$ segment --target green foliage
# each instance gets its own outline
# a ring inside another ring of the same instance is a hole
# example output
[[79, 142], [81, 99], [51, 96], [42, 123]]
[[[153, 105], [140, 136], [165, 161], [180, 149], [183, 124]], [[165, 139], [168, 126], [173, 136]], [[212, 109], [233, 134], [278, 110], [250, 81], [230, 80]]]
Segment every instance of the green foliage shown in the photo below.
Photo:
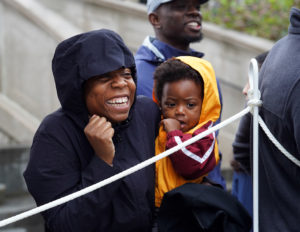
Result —
[[291, 7], [295, 7], [300, 8], [300, 0], [211, 0], [202, 7], [203, 19], [227, 28], [243, 32], [252, 35], [276, 41], [287, 34], [289, 22], [289, 14]]

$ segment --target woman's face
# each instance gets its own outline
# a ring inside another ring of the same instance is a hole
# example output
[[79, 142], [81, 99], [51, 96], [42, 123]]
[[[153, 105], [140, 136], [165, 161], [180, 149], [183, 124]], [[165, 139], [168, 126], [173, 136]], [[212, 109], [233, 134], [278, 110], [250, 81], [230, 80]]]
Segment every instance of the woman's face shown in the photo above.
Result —
[[135, 96], [136, 86], [132, 76], [130, 68], [123, 68], [89, 79], [85, 84], [84, 89], [86, 106], [90, 115], [94, 115], [95, 114], [102, 117], [106, 117], [109, 122], [116, 123], [121, 122], [127, 119], [129, 114], [130, 109], [134, 101]]

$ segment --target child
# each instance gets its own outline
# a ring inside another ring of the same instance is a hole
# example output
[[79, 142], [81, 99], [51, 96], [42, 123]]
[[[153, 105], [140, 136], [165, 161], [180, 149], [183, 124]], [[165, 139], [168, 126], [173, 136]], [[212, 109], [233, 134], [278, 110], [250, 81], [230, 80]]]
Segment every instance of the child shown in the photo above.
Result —
[[[160, 105], [162, 112], [162, 119], [158, 137], [155, 142], [156, 155], [179, 144], [204, 131], [213, 126], [213, 123], [219, 118], [221, 108], [216, 80], [213, 68], [210, 63], [200, 58], [185, 56], [170, 59], [160, 65], [156, 70], [154, 74], [155, 85], [154, 94], [154, 100]], [[160, 207], [162, 199], [165, 193], [188, 182], [201, 183], [204, 177], [215, 167], [219, 160], [218, 146], [215, 136], [215, 132], [207, 136], [163, 159], [159, 160], [156, 165], [155, 207]]]

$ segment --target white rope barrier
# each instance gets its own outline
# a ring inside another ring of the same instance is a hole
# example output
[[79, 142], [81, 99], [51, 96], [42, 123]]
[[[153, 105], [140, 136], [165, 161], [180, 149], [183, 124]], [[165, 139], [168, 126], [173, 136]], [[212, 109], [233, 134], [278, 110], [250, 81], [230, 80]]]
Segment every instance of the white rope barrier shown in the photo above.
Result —
[[40, 206], [19, 214], [6, 219], [0, 221], [0, 228], [10, 224], [34, 215], [67, 202], [100, 188], [122, 178], [135, 172], [145, 167], [150, 165], [163, 158], [166, 157], [175, 152], [214, 132], [238, 119], [246, 114], [250, 111], [251, 107], [247, 107], [242, 111], [224, 121], [194, 137], [162, 153], [140, 163], [132, 167], [117, 174], [95, 184], [73, 193], [53, 201]]
[[263, 131], [264, 131], [267, 136], [277, 148], [279, 150], [292, 162], [298, 166], [300, 167], [300, 160], [299, 160], [287, 151], [279, 142], [270, 131], [260, 116], [258, 120], [261, 127]]
[[256, 59], [251, 59], [248, 73], [249, 77], [250, 89], [248, 92], [248, 96], [250, 99], [247, 104], [249, 105], [243, 110], [224, 121], [188, 140], [162, 153], [140, 163], [130, 168], [97, 183], [78, 191], [53, 201], [32, 209], [19, 214], [0, 221], [0, 228], [12, 223], [16, 222], [39, 213], [70, 201], [100, 188], [129, 175], [152, 164], [161, 159], [166, 157], [175, 152], [214, 132], [240, 118], [249, 112], [253, 114], [253, 232], [259, 232], [259, 208], [258, 185], [259, 181], [258, 164], [258, 127], [260, 123], [263, 130], [278, 149], [289, 159], [297, 165], [300, 166], [300, 161], [290, 154], [276, 139], [269, 130], [258, 113], [258, 110], [262, 103], [260, 99], [260, 93], [258, 87], [258, 67]]

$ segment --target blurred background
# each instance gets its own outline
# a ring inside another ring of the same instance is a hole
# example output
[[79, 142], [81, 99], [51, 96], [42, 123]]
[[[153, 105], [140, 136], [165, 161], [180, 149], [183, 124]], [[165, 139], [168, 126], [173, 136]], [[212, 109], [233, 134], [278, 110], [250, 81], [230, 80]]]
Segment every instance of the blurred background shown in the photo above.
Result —
[[[0, 220], [32, 208], [36, 205], [27, 191], [22, 174], [28, 162], [29, 152], [33, 136], [40, 122], [45, 116], [59, 107], [58, 101], [51, 69], [51, 61], [56, 45], [62, 40], [79, 33], [95, 29], [106, 28], [113, 30], [119, 33], [134, 54], [147, 35], [155, 35], [147, 18], [145, 1], [141, 0], [0, 0]], [[211, 0], [202, 7], [204, 40], [191, 46], [195, 49], [205, 53], [205, 58], [213, 64], [216, 74], [220, 81], [223, 95], [223, 107], [222, 120], [226, 119], [242, 110], [246, 102], [241, 91], [247, 80], [247, 74], [250, 59], [272, 47], [275, 41], [284, 36], [287, 32], [289, 21], [289, 11], [292, 6], [300, 7], [300, 0]], [[230, 182], [232, 174], [232, 170], [229, 163], [232, 158], [232, 144], [238, 121], [220, 130], [219, 139], [220, 149], [223, 154], [222, 172], [228, 181], [227, 187], [230, 192]], [[41, 217], [37, 215], [0, 229], [7, 232], [41, 232], [43, 227]]]

